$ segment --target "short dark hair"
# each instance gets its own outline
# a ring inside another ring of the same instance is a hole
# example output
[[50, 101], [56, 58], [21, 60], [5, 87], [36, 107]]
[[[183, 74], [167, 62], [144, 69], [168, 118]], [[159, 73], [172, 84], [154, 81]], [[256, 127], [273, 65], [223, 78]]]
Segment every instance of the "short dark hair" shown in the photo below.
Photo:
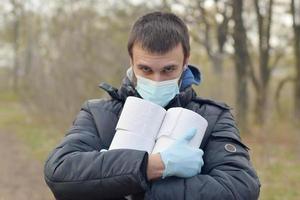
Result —
[[131, 30], [129, 37], [127, 46], [129, 55], [132, 59], [132, 49], [135, 43], [141, 43], [142, 48], [152, 53], [158, 53], [163, 54], [176, 47], [180, 42], [183, 48], [184, 58], [188, 57], [190, 53], [190, 48], [189, 35], [188, 30], [186, 25], [179, 17], [172, 13], [152, 12], [140, 17], [134, 24]]

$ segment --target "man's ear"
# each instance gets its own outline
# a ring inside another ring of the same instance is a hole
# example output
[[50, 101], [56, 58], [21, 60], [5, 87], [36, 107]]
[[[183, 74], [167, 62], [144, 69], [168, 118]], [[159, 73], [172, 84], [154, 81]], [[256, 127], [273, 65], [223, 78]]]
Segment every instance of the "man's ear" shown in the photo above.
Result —
[[135, 77], [134, 68], [133, 59], [131, 57], [130, 59], [130, 66], [132, 69], [133, 74]]
[[130, 56], [130, 66], [133, 66], [133, 60]]
[[189, 56], [187, 56], [184, 61], [184, 64], [183, 67], [184, 65], [183, 70], [185, 70], [188, 66], [189, 60]]
[[130, 58], [130, 66], [132, 69], [132, 83], [134, 86], [135, 88], [136, 86], [137, 80], [134, 70], [133, 64], [133, 60], [134, 59]]

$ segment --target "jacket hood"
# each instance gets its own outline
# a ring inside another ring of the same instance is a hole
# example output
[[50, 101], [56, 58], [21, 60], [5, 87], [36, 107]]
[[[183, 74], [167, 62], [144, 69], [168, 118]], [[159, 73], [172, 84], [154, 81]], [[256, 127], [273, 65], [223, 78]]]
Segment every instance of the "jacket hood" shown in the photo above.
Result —
[[201, 74], [200, 70], [196, 67], [192, 65], [188, 65], [188, 66], [184, 71], [182, 77], [182, 81], [181, 85], [180, 90], [184, 90], [185, 88], [189, 87], [194, 84], [197, 85], [199, 85], [201, 82]]

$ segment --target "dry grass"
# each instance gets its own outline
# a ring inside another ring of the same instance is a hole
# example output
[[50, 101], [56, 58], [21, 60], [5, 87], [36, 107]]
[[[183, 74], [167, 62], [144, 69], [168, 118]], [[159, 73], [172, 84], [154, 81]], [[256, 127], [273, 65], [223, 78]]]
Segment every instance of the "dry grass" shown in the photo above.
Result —
[[285, 121], [280, 123], [273, 123], [276, 125], [270, 125], [264, 128], [253, 127], [250, 135], [243, 136], [244, 140], [251, 148], [251, 155], [252, 161], [258, 173], [262, 185], [260, 199], [267, 200], [298, 200], [300, 197], [300, 145], [300, 133], [296, 127]]
[[45, 159], [50, 150], [54, 148], [60, 138], [62, 137], [57, 127], [54, 126], [47, 123], [41, 119], [34, 118], [29, 114], [21, 103], [19, 97], [12, 92], [7, 90], [0, 90], [0, 129], [9, 133], [13, 133], [17, 135], [31, 150], [32, 155], [41, 161]]

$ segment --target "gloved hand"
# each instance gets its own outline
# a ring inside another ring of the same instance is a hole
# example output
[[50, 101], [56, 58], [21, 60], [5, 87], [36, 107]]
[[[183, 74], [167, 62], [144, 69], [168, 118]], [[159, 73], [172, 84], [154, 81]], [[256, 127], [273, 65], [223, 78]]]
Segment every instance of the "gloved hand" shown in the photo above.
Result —
[[162, 178], [170, 176], [175, 176], [185, 178], [191, 177], [201, 172], [201, 169], [204, 163], [203, 158], [202, 160], [203, 152], [201, 149], [191, 147], [188, 143], [193, 138], [197, 131], [194, 127], [188, 131], [184, 135], [168, 148], [162, 152], [160, 152], [162, 160], [165, 166]]

